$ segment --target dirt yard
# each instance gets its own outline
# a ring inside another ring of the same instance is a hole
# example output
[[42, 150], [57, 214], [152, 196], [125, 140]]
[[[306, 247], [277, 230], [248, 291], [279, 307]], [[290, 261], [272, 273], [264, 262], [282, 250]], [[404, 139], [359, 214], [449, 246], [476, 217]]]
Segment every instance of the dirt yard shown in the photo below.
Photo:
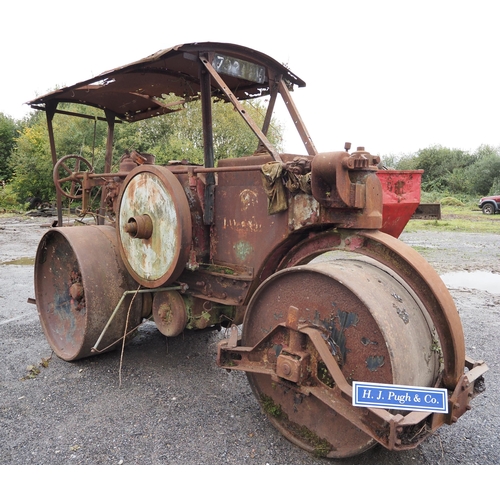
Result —
[[[338, 462], [316, 458], [295, 447], [280, 435], [261, 413], [243, 374], [221, 371], [215, 364], [216, 345], [226, 332], [188, 333], [166, 340], [150, 322], [143, 326], [137, 338], [126, 348], [121, 369], [119, 351], [67, 364], [53, 356], [41, 330], [35, 305], [27, 302], [33, 296], [33, 262], [38, 242], [53, 220], [38, 218], [0, 217], [0, 418], [0, 464], [334, 464]], [[484, 359], [491, 369], [485, 376], [487, 390], [473, 401], [473, 409], [452, 426], [445, 426], [416, 449], [403, 452], [390, 452], [379, 447], [342, 463], [357, 464], [500, 464], [499, 370], [500, 343], [498, 335], [500, 292], [479, 290], [465, 281], [459, 285], [449, 286], [463, 323], [468, 355], [474, 359]], [[442, 276], [459, 271], [485, 271], [500, 275], [500, 235], [426, 232], [403, 233], [401, 239], [421, 253]]]

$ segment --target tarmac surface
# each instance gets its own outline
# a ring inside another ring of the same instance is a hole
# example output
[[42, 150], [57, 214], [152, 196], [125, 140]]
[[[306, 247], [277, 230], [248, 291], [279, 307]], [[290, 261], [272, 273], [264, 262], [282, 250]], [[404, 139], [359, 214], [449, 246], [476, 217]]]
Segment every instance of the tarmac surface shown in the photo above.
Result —
[[[500, 293], [482, 290], [466, 285], [449, 288], [463, 322], [468, 355], [474, 359], [485, 359], [490, 369], [485, 376], [486, 390], [472, 401], [472, 409], [451, 426], [443, 426], [416, 449], [394, 453], [378, 446], [361, 455], [340, 461], [314, 457], [286, 440], [269, 422], [255, 399], [244, 374], [222, 370], [215, 365], [217, 343], [227, 335], [226, 331], [188, 332], [167, 340], [150, 321], [142, 326], [139, 334], [125, 349], [69, 363], [55, 357], [45, 339], [35, 306], [27, 301], [33, 297], [33, 261], [38, 243], [52, 220], [0, 217], [0, 464], [294, 464], [298, 465], [375, 464], [500, 464], [499, 370], [500, 341], [498, 334]], [[440, 274], [461, 271], [499, 273], [500, 235], [477, 235], [449, 233], [417, 232], [403, 234], [401, 239], [421, 252]]]

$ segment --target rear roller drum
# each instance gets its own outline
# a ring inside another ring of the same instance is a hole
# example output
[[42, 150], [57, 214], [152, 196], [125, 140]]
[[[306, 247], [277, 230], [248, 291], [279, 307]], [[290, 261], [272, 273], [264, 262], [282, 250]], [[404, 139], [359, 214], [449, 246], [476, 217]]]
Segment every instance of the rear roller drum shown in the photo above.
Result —
[[[105, 327], [125, 291], [137, 289], [137, 285], [128, 274], [119, 256], [117, 245], [115, 228], [108, 226], [89, 226], [58, 228], [49, 230], [40, 241], [35, 262], [35, 289], [37, 308], [45, 335], [51, 347], [59, 358], [70, 361], [96, 354], [92, 349]], [[142, 298], [140, 294], [136, 295], [130, 308], [132, 293], [122, 303], [108, 327], [98, 349], [98, 353], [113, 345], [124, 335], [125, 330], [129, 331], [141, 323]]]
[[[346, 386], [354, 381], [423, 386], [433, 386], [440, 371], [439, 340], [435, 337], [433, 323], [418, 298], [398, 275], [381, 264], [359, 255], [354, 259], [340, 259], [284, 269], [267, 279], [252, 297], [244, 319], [241, 345], [255, 349], [255, 359], [266, 368], [257, 373], [246, 372], [252, 389], [272, 422], [290, 441], [312, 453], [333, 458], [342, 458], [357, 455], [373, 446], [376, 441], [350, 421], [347, 414], [332, 402], [341, 396], [333, 373], [328, 367], [333, 360], [340, 370]], [[296, 312], [296, 327], [291, 329], [280, 326], [289, 321], [291, 310]], [[307, 332], [319, 332], [315, 340]]]

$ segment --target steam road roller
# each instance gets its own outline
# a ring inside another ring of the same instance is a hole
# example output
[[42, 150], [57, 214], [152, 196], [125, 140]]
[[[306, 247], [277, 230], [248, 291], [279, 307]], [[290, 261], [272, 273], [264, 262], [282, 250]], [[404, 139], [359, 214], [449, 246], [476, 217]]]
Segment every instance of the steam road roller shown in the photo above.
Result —
[[[324, 457], [341, 458], [358, 455], [378, 443], [393, 451], [413, 448], [443, 424], [454, 424], [470, 407], [472, 398], [483, 389], [486, 364], [466, 357], [461, 321], [448, 290], [432, 267], [417, 252], [397, 239], [420, 202], [421, 171], [386, 170], [378, 156], [347, 143], [329, 152], [318, 152], [292, 99], [292, 92], [306, 83], [287, 68], [261, 52], [233, 44], [207, 42], [179, 45], [32, 100], [30, 107], [46, 112], [58, 209], [57, 220], [39, 242], [35, 265], [36, 306], [47, 341], [60, 359], [71, 361], [105, 352], [130, 339], [144, 320], [153, 320], [161, 333], [169, 338], [187, 330], [225, 329], [227, 334], [218, 346], [217, 363], [222, 369], [246, 371], [250, 387], [274, 426], [297, 446]], [[129, 150], [115, 151], [115, 127], [127, 127], [146, 119], [157, 135], [173, 133], [167, 120], [198, 105], [201, 111], [200, 162], [179, 158], [160, 159], [131, 143]], [[100, 166], [97, 153], [86, 157], [73, 151], [56, 151], [54, 132], [69, 115], [107, 126], [107, 139]], [[214, 102], [237, 111], [254, 142], [252, 149], [232, 158], [223, 157], [224, 138], [219, 135], [214, 112]], [[273, 111], [281, 98], [303, 143], [303, 154], [282, 153], [272, 140]], [[356, 404], [354, 386], [370, 383], [375, 395], [392, 394], [401, 405]], [[439, 390], [445, 404], [443, 410], [402, 404], [417, 389], [425, 399]], [[82, 224], [63, 225], [64, 203], [78, 204]], [[260, 120], [253, 115], [248, 103], [256, 98], [265, 112]]]

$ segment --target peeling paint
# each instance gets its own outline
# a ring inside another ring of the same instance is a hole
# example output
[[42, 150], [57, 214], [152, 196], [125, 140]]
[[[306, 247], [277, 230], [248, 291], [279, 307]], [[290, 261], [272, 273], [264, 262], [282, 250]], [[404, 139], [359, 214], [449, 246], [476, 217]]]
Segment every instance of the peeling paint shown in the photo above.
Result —
[[240, 241], [234, 245], [234, 249], [235, 249], [238, 260], [238, 261], [242, 262], [246, 260], [248, 256], [252, 254], [253, 250], [254, 250], [252, 245], [247, 241]]
[[223, 223], [223, 229], [234, 229], [238, 231], [261, 232], [262, 230], [262, 224], [258, 223], [255, 217], [250, 218], [252, 219], [237, 221], [239, 220], [224, 218]]
[[304, 226], [316, 223], [319, 219], [320, 209], [320, 203], [310, 195], [300, 193], [293, 196], [293, 202], [290, 207], [288, 212], [289, 224], [290, 229], [293, 230], [299, 229]]
[[241, 207], [242, 211], [244, 211], [257, 204], [258, 204], [258, 196], [256, 192], [249, 189], [244, 189], [240, 194]]
[[409, 315], [405, 308], [401, 309], [394, 304], [393, 307], [395, 308], [398, 315], [402, 320], [405, 323], [403, 324], [408, 324], [409, 322]]
[[366, 364], [368, 369], [373, 372], [378, 370], [380, 368], [385, 365], [385, 360], [384, 356], [369, 356], [366, 360]]
[[[121, 201], [120, 212], [120, 219], [121, 223], [120, 234], [127, 260], [139, 276], [152, 281], [156, 280], [166, 273], [174, 263], [178, 250], [177, 224], [176, 205], [169, 192], [157, 177], [149, 173], [143, 173], [133, 178], [127, 187]], [[152, 236], [147, 240], [132, 237], [124, 232], [124, 224], [132, 217], [145, 214], [146, 209], [154, 223]]]
[[[329, 333], [328, 335], [323, 335], [329, 346], [332, 355], [341, 355], [342, 359], [345, 360], [346, 354], [346, 341], [345, 332], [349, 327], [357, 325], [359, 319], [357, 314], [337, 309], [336, 313], [332, 313], [331, 317], [326, 319], [320, 319], [318, 314], [316, 314], [315, 322], [322, 325]], [[335, 304], [331, 304], [335, 307]]]

